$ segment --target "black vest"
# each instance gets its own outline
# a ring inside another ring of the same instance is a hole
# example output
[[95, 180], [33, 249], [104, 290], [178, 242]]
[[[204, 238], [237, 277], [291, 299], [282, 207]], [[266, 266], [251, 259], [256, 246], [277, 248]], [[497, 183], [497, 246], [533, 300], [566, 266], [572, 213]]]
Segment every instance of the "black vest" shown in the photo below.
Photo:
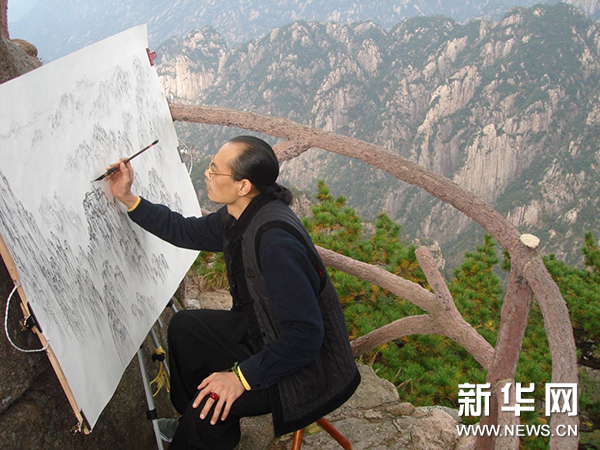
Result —
[[274, 341], [281, 333], [281, 327], [274, 315], [267, 295], [258, 257], [261, 236], [268, 229], [274, 227], [285, 229], [294, 236], [305, 246], [321, 278], [319, 294], [319, 303], [324, 325], [325, 334], [322, 346], [315, 360], [305, 367], [281, 381], [270, 389], [275, 435], [279, 436], [303, 428], [339, 407], [353, 394], [361, 381], [350, 346], [343, 311], [337, 295], [320, 257], [300, 220], [285, 204], [266, 195], [260, 195], [253, 200], [233, 227], [226, 224], [232, 217], [223, 217], [225, 241], [224, 253], [234, 304], [233, 308], [244, 311], [251, 343], [255, 352], [260, 351], [264, 345]]

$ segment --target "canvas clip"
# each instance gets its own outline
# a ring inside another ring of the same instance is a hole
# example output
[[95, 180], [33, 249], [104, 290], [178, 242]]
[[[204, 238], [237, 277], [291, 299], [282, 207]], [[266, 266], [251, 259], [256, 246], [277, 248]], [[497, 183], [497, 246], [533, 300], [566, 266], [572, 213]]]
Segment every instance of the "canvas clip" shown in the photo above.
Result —
[[151, 52], [149, 48], [146, 49], [150, 64], [152, 66], [154, 66], [154, 59], [158, 58], [157, 57], [157, 53], [155, 52]]
[[80, 433], [86, 435], [90, 434], [90, 429], [91, 429], [88, 422], [83, 413], [84, 412], [80, 410], [77, 424], [72, 427], [71, 429], [71, 433], [74, 437], [77, 433]]
[[34, 315], [32, 314], [31, 314], [27, 317], [25, 317], [19, 321], [21, 331], [25, 331], [30, 330], [34, 327], [38, 327], [39, 330], [39, 327]]

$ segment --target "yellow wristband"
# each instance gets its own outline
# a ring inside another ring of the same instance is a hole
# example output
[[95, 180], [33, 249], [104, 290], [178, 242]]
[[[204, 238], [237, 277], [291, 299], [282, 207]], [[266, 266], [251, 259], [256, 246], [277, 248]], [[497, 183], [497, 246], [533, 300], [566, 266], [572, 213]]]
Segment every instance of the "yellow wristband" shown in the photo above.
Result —
[[238, 363], [235, 363], [233, 368], [232, 368], [234, 373], [235, 373], [242, 384], [245, 390], [249, 391], [251, 388], [249, 384], [245, 378], [241, 370], [238, 365]]
[[249, 384], [245, 378], [241, 370], [238, 368], [237, 372], [241, 382], [245, 389], [249, 391], [251, 389]]
[[129, 209], [128, 210], [127, 212], [131, 212], [136, 209], [138, 205], [139, 205], [141, 201], [141, 197], [138, 197], [138, 198], [135, 204]]

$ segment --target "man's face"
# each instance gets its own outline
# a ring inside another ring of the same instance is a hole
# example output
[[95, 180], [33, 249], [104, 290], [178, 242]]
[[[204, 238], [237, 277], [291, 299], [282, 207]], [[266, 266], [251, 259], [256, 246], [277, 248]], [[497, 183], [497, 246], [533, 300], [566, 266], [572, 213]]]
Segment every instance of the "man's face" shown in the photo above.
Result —
[[239, 152], [239, 144], [226, 143], [217, 153], [210, 162], [209, 166], [205, 172], [205, 178], [207, 191], [209, 199], [214, 202], [224, 204], [230, 204], [234, 202], [238, 199], [238, 187], [239, 181], [233, 180], [230, 162], [236, 158]]

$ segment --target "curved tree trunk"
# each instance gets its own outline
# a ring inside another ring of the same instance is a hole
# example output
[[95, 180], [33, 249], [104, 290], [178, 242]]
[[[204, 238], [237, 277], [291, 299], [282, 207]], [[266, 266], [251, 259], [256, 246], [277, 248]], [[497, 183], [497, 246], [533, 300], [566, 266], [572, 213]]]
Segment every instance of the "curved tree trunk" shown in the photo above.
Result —
[[[492, 386], [492, 395], [490, 401], [490, 415], [481, 419], [481, 425], [492, 424], [519, 424], [519, 420], [515, 415], [501, 411], [498, 399], [498, 394], [507, 381], [513, 382], [515, 376], [518, 358], [521, 351], [522, 340], [526, 329], [532, 295], [532, 291], [523, 276], [523, 267], [533, 258], [537, 256], [534, 248], [530, 249], [524, 247], [517, 250], [523, 254], [516, 258], [511, 267], [507, 291], [502, 307], [501, 315], [502, 319], [498, 333], [493, 363], [488, 373], [487, 380]], [[480, 435], [477, 439], [476, 448], [483, 450], [491, 448], [515, 448], [514, 444], [518, 444], [518, 437], [512, 436], [497, 437]]]
[[[288, 139], [274, 147], [280, 161], [290, 159], [313, 147], [319, 148], [363, 161], [372, 166], [385, 171], [403, 181], [421, 188], [443, 201], [448, 203], [478, 223], [492, 235], [500, 245], [510, 253], [513, 266], [510, 285], [502, 312], [498, 346], [488, 363], [484, 343], [475, 344], [478, 361], [488, 370], [489, 380], [513, 379], [525, 325], [531, 291], [539, 305], [543, 315], [552, 358], [552, 382], [577, 383], [577, 365], [575, 343], [568, 310], [559, 290], [547, 271], [539, 255], [532, 254], [526, 240], [521, 242], [518, 230], [481, 198], [440, 175], [430, 171], [380, 147], [359, 140], [299, 124], [287, 119], [276, 118], [228, 109], [200, 106], [172, 105], [170, 109], [174, 120], [236, 127]], [[373, 342], [378, 342], [384, 337], [393, 340], [399, 326], [409, 326], [417, 332], [429, 331], [436, 327], [437, 333], [444, 334], [452, 331], [434, 324], [436, 315], [416, 316], [387, 326]], [[551, 449], [558, 449], [559, 441], [561, 450], [577, 449], [578, 437], [563, 437], [553, 436], [551, 440]], [[569, 417], [564, 414], [555, 414], [552, 418], [552, 427], [578, 425], [578, 417]], [[434, 270], [430, 270], [428, 276], [436, 279], [434, 289], [438, 295], [438, 301], [447, 306], [450, 299], [438, 280]], [[423, 293], [403, 297], [416, 304], [425, 301]], [[368, 335], [354, 344], [355, 349], [363, 347]], [[385, 276], [377, 274], [375, 284], [384, 283]], [[336, 267], [346, 271], [345, 266], [350, 264], [344, 260]], [[438, 306], [429, 299], [425, 302], [435, 310]], [[520, 314], [519, 318], [524, 320], [512, 321], [516, 314]], [[469, 335], [468, 327], [458, 327]], [[465, 339], [455, 335], [454, 340]]]

